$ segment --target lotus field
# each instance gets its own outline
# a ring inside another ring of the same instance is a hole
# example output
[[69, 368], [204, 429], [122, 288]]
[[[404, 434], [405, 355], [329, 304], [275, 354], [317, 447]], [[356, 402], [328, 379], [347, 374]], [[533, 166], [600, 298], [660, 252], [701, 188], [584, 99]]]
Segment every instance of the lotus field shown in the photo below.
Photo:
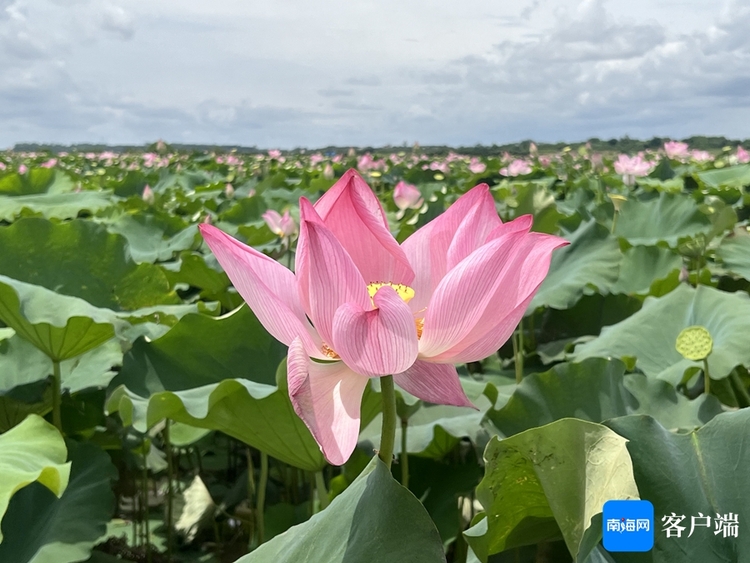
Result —
[[[750, 154], [739, 145], [708, 153], [674, 141], [638, 154], [599, 153], [586, 146], [549, 153], [474, 155], [427, 153], [418, 148], [365, 152], [184, 152], [160, 143], [145, 152], [0, 152], [0, 563], [331, 562], [733, 562], [750, 560], [750, 179]], [[654, 550], [634, 554], [606, 550], [606, 502], [631, 499], [651, 501]]]

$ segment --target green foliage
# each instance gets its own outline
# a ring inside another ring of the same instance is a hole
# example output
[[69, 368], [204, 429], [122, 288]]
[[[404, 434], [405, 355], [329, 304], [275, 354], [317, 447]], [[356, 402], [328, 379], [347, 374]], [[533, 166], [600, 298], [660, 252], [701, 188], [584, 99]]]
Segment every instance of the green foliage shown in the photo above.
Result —
[[415, 563], [437, 563], [446, 561], [438, 533], [424, 508], [414, 496], [395, 481], [379, 458], [374, 457], [367, 467], [347, 490], [336, 498], [328, 508], [305, 523], [294, 527], [270, 541], [250, 555], [240, 559], [237, 563], [248, 563], [272, 561], [279, 563], [295, 563], [303, 561], [324, 561], [332, 563], [368, 563], [374, 560], [391, 561], [407, 561]]
[[[0, 472], [4, 476], [0, 485], [0, 521], [3, 521], [3, 532], [9, 526], [4, 519], [11, 497], [29, 484], [36, 482], [58, 497], [63, 494], [68, 484], [71, 470], [69, 463], [65, 463], [67, 452], [63, 438], [55, 428], [37, 415], [32, 414], [15, 427], [0, 435]], [[4, 534], [0, 531], [0, 551]]]
[[[586, 144], [539, 144], [534, 155], [529, 141], [501, 147], [472, 147], [447, 157], [448, 147], [288, 151], [279, 159], [256, 149], [221, 150], [155, 143], [147, 149], [89, 155], [70, 150], [68, 155], [2, 153], [0, 180], [0, 453], [2, 533], [0, 561], [48, 563], [129, 561], [227, 563], [234, 561], [443, 561], [463, 563], [573, 559], [576, 563], [744, 560], [747, 549], [746, 419], [750, 400], [750, 353], [746, 342], [750, 320], [749, 166], [726, 138], [695, 138], [690, 147], [713, 151], [710, 160], [664, 158], [661, 140], [592, 139]], [[409, 486], [398, 485], [375, 455], [379, 447], [381, 400], [377, 378], [366, 388], [362, 402], [360, 440], [352, 458], [341, 469], [330, 467], [287, 395], [285, 347], [272, 338], [246, 306], [198, 232], [200, 222], [211, 223], [293, 270], [297, 237], [279, 238], [262, 219], [266, 209], [298, 216], [299, 197], [315, 201], [368, 151], [376, 165], [360, 171], [383, 204], [391, 231], [400, 242], [441, 214], [476, 183], [486, 182], [503, 221], [531, 213], [534, 231], [563, 235], [571, 244], [554, 252], [549, 272], [511, 341], [485, 359], [458, 367], [465, 392], [477, 409], [428, 404], [398, 390], [394, 477]], [[600, 546], [602, 502], [639, 496], [655, 503], [656, 514], [739, 513], [740, 537], [657, 538], [657, 549], [649, 554], [609, 554]], [[626, 178], [612, 171], [619, 153], [637, 151], [654, 164], [649, 175]], [[400, 213], [392, 197], [400, 179], [415, 184], [425, 203]], [[686, 334], [710, 336], [712, 344], [697, 352], [689, 337], [677, 351], [677, 339]], [[522, 158], [528, 166], [520, 176], [509, 176], [512, 158]], [[58, 421], [62, 434], [40, 418]]]

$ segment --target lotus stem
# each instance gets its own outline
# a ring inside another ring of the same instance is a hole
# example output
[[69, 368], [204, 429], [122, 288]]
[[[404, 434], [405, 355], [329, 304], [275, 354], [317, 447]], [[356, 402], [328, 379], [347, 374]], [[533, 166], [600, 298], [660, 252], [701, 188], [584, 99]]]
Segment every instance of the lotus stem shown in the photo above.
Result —
[[62, 392], [61, 377], [60, 362], [56, 360], [53, 360], [53, 372], [52, 391], [53, 413], [53, 423], [60, 433], [62, 433], [61, 406], [61, 398]]
[[403, 487], [408, 488], [409, 486], [409, 463], [407, 445], [407, 439], [408, 419], [401, 419], [401, 449], [400, 454], [401, 476], [401, 483]]
[[167, 536], [167, 559], [169, 563], [172, 563], [173, 537], [173, 522], [174, 478], [173, 455], [170, 434], [170, 429], [171, 421], [167, 417], [165, 424], [163, 435], [167, 465], [168, 480], [167, 489], [167, 512], [166, 516]]
[[521, 321], [517, 330], [513, 335], [512, 340], [514, 353], [515, 367], [516, 383], [520, 384], [523, 379], [524, 358], [523, 357], [523, 321]]
[[397, 422], [396, 402], [393, 376], [385, 376], [380, 378], [381, 388], [381, 394], [383, 403], [382, 414], [382, 424], [380, 446], [378, 454], [380, 458], [390, 470], [392, 464], [395, 440], [395, 434]]
[[710, 377], [708, 365], [707, 358], [703, 358], [704, 384], [704, 392], [706, 395], [710, 394]]
[[258, 545], [262, 544], [264, 540], [264, 533], [265, 529], [264, 522], [264, 509], [266, 490], [268, 479], [268, 455], [264, 452], [260, 451], [260, 475], [257, 489], [256, 502], [256, 524], [258, 541]]
[[319, 503], [321, 510], [325, 509], [329, 504], [328, 499], [328, 491], [325, 484], [325, 480], [321, 469], [315, 472], [315, 478], [316, 490]]
[[611, 229], [611, 233], [614, 234], [616, 228], [619, 212], [615, 209], [613, 216], [612, 224]]

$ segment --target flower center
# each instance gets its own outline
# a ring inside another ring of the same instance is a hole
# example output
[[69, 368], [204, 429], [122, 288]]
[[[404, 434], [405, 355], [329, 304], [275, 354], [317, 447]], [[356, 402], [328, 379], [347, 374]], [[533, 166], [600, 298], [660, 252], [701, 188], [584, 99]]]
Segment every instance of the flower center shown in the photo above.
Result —
[[[414, 289], [403, 284], [396, 284], [388, 282], [374, 282], [367, 285], [368, 293], [374, 305], [374, 296], [381, 287], [386, 286], [393, 288], [402, 300], [407, 303], [414, 297], [415, 293]], [[322, 351], [324, 355], [332, 360], [340, 360], [340, 356], [326, 343], [322, 342]], [[421, 338], [424, 325], [424, 317], [419, 318], [415, 318], [415, 326], [418, 339]], [[426, 309], [422, 309], [419, 313], [423, 313]]]
[[395, 290], [399, 297], [406, 303], [407, 303], [414, 297], [415, 293], [414, 289], [403, 284], [396, 284], [388, 282], [373, 282], [367, 285], [368, 293], [374, 305], [374, 296], [381, 287], [388, 286]]

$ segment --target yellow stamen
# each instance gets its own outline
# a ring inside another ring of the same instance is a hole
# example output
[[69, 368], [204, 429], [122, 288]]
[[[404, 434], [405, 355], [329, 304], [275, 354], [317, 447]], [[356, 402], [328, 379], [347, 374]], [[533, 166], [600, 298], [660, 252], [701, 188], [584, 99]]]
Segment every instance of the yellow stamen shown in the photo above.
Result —
[[322, 346], [322, 351], [325, 356], [331, 359], [336, 360], [340, 359], [340, 356], [325, 343], [323, 343]]
[[[415, 291], [411, 287], [401, 284], [396, 284], [388, 282], [375, 282], [368, 284], [367, 289], [370, 297], [372, 300], [379, 289], [384, 286], [388, 286], [394, 289], [404, 302], [408, 303], [415, 295]], [[373, 304], [374, 306], [374, 299]]]
[[424, 318], [416, 318], [415, 321], [416, 328], [418, 339], [420, 339], [421, 338], [424, 326]]

